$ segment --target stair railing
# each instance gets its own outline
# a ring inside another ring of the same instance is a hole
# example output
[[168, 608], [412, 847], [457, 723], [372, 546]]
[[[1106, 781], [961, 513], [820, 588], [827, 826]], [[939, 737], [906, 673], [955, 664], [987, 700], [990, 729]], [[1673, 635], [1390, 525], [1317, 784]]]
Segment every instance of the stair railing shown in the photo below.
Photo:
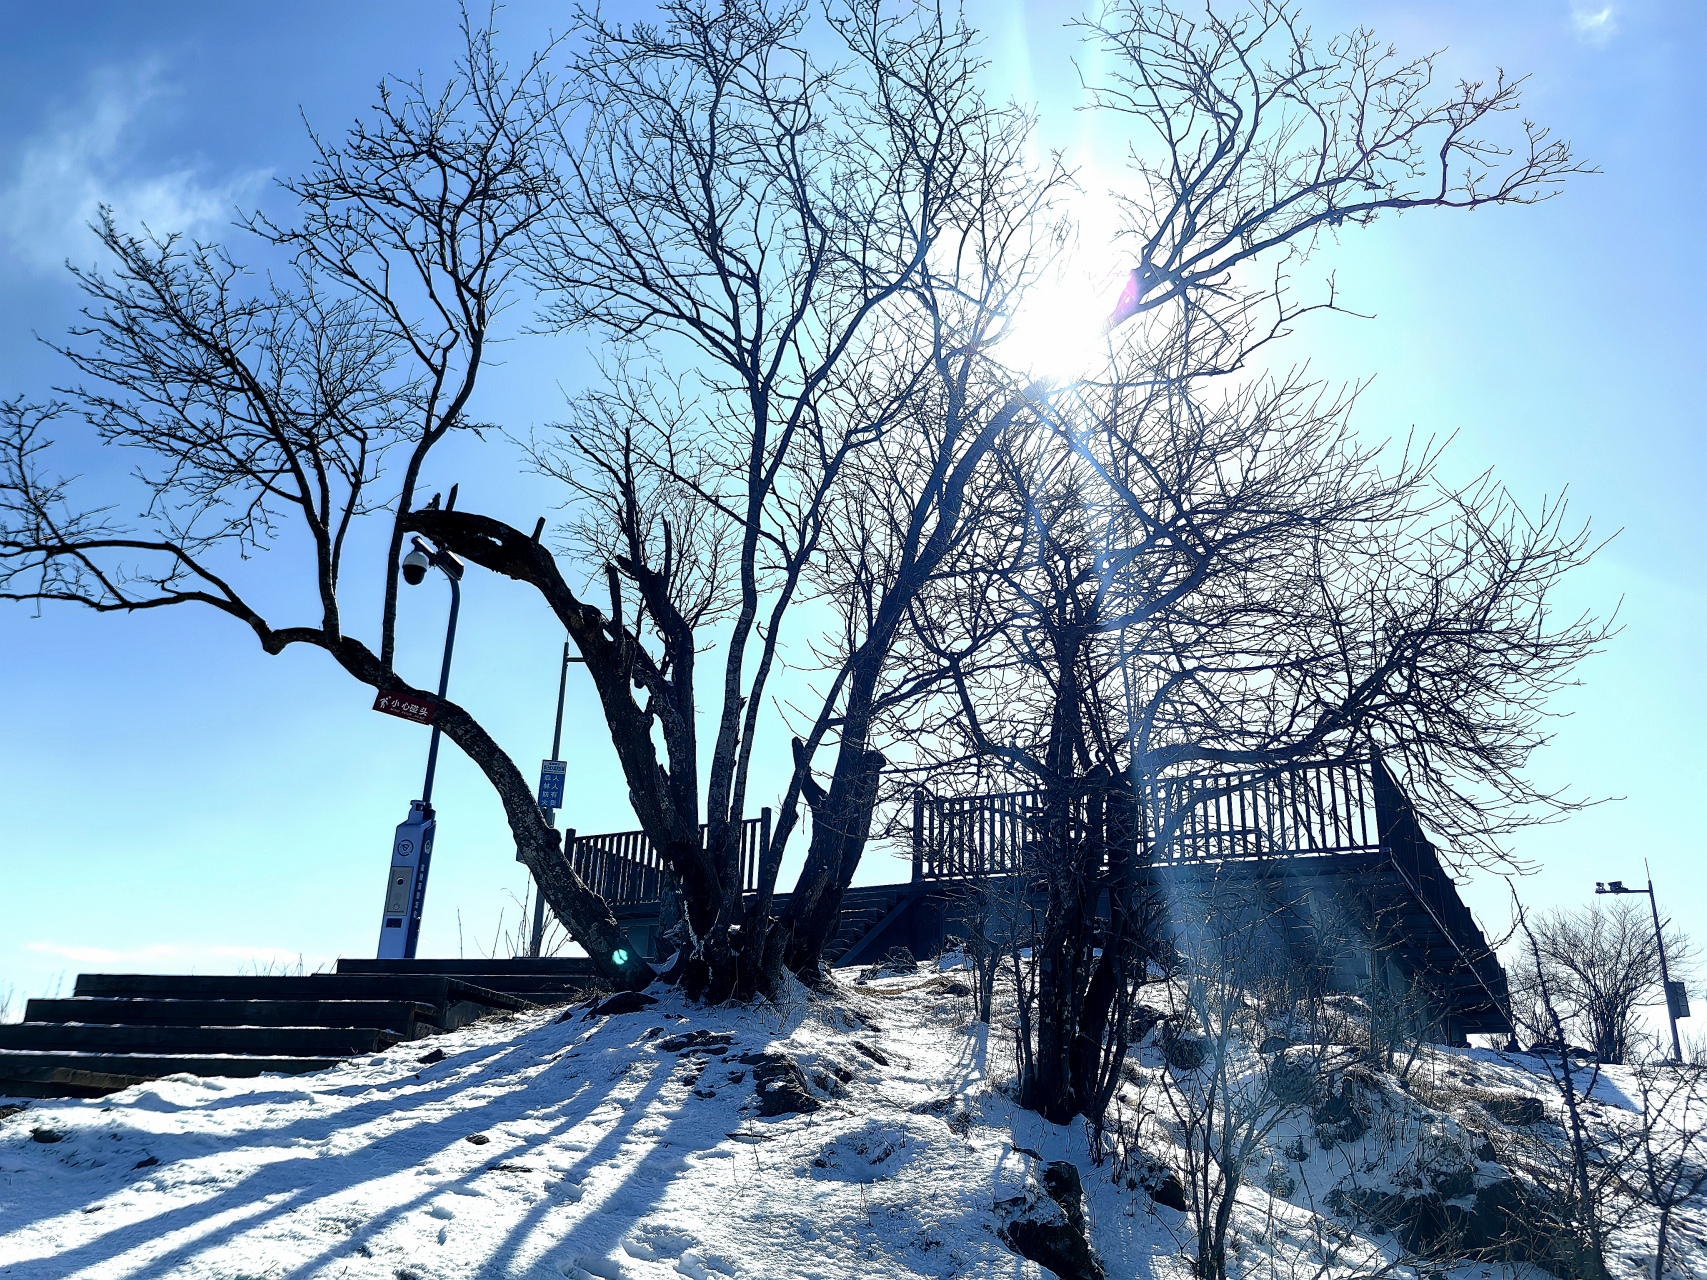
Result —
[[[661, 901], [665, 873], [663, 857], [642, 829], [575, 837], [571, 844], [571, 862], [580, 878], [612, 906], [640, 906], [653, 904]], [[739, 861], [743, 892], [756, 891], [758, 868], [770, 840], [772, 811], [766, 806], [758, 818], [743, 820], [739, 837]], [[707, 827], [702, 823], [699, 836], [704, 839]]]

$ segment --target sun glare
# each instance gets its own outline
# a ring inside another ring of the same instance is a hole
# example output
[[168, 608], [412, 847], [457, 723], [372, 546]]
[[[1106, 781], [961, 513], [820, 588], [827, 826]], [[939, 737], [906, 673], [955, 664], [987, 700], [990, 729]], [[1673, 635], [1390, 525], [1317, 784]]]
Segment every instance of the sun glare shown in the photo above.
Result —
[[1109, 347], [1104, 328], [1132, 265], [1114, 245], [1117, 222], [1114, 210], [1104, 201], [1087, 198], [1075, 202], [1073, 217], [1078, 229], [1072, 245], [1048, 275], [1036, 282], [1019, 305], [1008, 335], [998, 348], [1002, 360], [1017, 372], [1056, 383], [1079, 381], [1108, 358]]
[[1108, 355], [1103, 325], [1112, 305], [1112, 296], [1107, 284], [1082, 271], [1069, 270], [1036, 285], [1020, 305], [1010, 332], [997, 349], [1004, 363], [1031, 378], [1057, 383], [1075, 381], [1085, 376]]

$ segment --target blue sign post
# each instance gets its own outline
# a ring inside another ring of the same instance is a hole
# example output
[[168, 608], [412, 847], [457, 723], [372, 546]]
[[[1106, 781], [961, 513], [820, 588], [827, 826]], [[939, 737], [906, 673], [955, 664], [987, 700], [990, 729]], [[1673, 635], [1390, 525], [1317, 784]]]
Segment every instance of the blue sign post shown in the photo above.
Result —
[[542, 761], [538, 793], [538, 803], [541, 810], [554, 811], [562, 808], [566, 776], [566, 764], [563, 760], [550, 759]]

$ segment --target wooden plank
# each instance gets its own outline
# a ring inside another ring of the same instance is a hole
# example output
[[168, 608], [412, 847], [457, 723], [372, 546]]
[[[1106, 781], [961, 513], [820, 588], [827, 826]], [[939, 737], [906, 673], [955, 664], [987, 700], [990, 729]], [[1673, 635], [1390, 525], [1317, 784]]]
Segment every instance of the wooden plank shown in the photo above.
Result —
[[410, 1001], [314, 1000], [216, 1000], [98, 997], [81, 997], [69, 999], [31, 999], [26, 1006], [24, 1022], [90, 1023], [142, 1025], [380, 1027], [412, 1038], [417, 1020], [432, 1020], [436, 1010], [432, 1004]]
[[838, 967], [856, 964], [881, 934], [914, 906], [918, 895], [904, 891], [889, 910], [875, 921], [863, 921], [865, 926], [857, 937], [836, 958], [834, 962]]
[[264, 1027], [70, 1024], [62, 1023], [20, 1023], [0, 1026], [0, 1049], [137, 1053], [271, 1055], [304, 1057], [372, 1053], [396, 1043], [402, 1038], [396, 1033], [373, 1027]]

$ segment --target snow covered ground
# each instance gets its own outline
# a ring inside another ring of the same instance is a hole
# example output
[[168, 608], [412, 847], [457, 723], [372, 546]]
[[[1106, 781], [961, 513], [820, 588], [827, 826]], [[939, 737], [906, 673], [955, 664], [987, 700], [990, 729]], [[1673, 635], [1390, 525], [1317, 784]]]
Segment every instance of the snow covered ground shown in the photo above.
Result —
[[[1040, 1163], [1070, 1159], [1083, 1174], [1087, 1231], [1111, 1277], [1186, 1278], [1193, 1237], [1183, 1215], [1157, 1205], [1091, 1160], [1083, 1127], [1057, 1127], [1015, 1107], [993, 1085], [1011, 1072], [1010, 1054], [940, 979], [923, 972], [780, 1008], [699, 1009], [658, 987], [659, 1002], [632, 1014], [590, 1017], [581, 1009], [501, 1017], [310, 1076], [241, 1080], [174, 1077], [91, 1101], [37, 1101], [0, 1123], [0, 1276], [25, 1280], [181, 1277], [211, 1280], [462, 1280], [490, 1276], [612, 1280], [1046, 1275], [997, 1238], [996, 1202], [1035, 1193]], [[1243, 1274], [1305, 1279], [1325, 1275], [1315, 1253], [1332, 1218], [1276, 1175], [1246, 1191], [1239, 1208]], [[764, 1117], [754, 1084], [778, 1051], [798, 1062], [817, 1111]], [[1536, 1088], [1522, 1061], [1476, 1051], [1449, 1055], [1486, 1090]], [[1389, 1241], [1355, 1240], [1360, 1265], [1339, 1274], [1367, 1274], [1394, 1255]], [[1468, 1265], [1434, 1272], [1467, 1280], [1534, 1273], [1526, 1266]], [[1369, 1158], [1351, 1144], [1333, 1154], [1310, 1154], [1293, 1174], [1310, 1182], [1310, 1162]], [[1601, 1085], [1605, 1106], [1627, 1105], [1614, 1072]], [[1707, 1257], [1698, 1236], [1683, 1242], [1692, 1260]], [[1613, 1273], [1636, 1275], [1623, 1257]]]

